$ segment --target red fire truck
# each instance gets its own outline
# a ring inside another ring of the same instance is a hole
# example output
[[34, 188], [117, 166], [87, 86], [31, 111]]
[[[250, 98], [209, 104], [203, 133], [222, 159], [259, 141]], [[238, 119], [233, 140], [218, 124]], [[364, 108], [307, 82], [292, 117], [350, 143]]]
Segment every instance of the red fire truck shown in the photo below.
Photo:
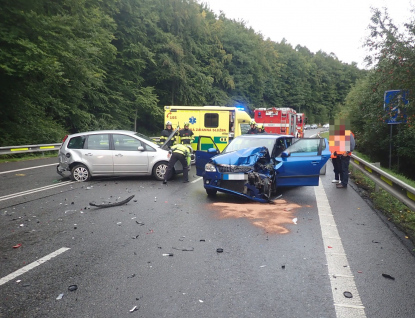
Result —
[[297, 130], [299, 139], [304, 137], [304, 126], [306, 123], [305, 114], [303, 113], [297, 113], [296, 116]]
[[257, 124], [264, 124], [264, 128], [267, 133], [272, 133], [288, 135], [297, 136], [297, 125], [296, 123], [297, 115], [295, 110], [291, 108], [274, 108], [258, 108], [254, 110], [254, 118]]

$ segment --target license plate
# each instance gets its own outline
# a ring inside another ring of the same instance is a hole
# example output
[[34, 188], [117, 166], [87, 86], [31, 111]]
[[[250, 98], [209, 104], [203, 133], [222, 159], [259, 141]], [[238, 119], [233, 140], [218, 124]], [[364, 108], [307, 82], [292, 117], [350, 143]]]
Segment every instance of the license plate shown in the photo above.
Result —
[[231, 174], [223, 174], [222, 180], [247, 180], [247, 174], [241, 173], [235, 173]]

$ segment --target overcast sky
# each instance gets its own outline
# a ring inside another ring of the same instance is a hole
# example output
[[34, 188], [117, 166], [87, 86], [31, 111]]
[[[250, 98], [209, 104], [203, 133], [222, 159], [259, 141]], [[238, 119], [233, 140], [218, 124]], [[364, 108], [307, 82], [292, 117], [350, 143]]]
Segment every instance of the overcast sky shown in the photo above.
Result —
[[400, 25], [404, 22], [408, 22], [411, 16], [410, 9], [415, 5], [415, 0], [288, 0], [197, 0], [201, 3], [205, 3], [217, 14], [223, 11], [227, 18], [244, 21], [258, 33], [262, 34], [265, 39], [269, 38], [278, 43], [284, 38], [294, 47], [298, 44], [306, 47], [313, 52], [321, 50], [328, 54], [332, 52], [343, 62], [349, 63], [356, 62], [360, 68], [364, 68], [364, 58], [367, 52], [362, 47], [364, 38], [369, 34], [367, 29], [372, 15], [370, 7], [387, 8], [390, 16], [396, 24]]

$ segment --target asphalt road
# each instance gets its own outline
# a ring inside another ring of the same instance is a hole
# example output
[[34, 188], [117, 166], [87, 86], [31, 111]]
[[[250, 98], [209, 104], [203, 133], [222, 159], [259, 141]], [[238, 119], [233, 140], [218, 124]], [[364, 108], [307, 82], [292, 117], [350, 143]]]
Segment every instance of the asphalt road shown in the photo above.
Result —
[[[54, 158], [17, 163], [0, 164], [0, 317], [314, 317], [414, 317], [415, 300], [414, 257], [410, 252], [412, 248], [403, 235], [375, 212], [356, 192], [352, 183], [348, 189], [336, 189], [331, 182], [333, 175], [330, 162], [326, 175], [321, 176], [320, 186], [283, 189], [282, 198], [273, 204], [250, 203], [221, 193], [214, 200], [207, 197], [193, 166], [190, 175], [191, 183], [183, 184], [179, 176], [165, 186], [149, 177], [125, 178], [98, 178], [86, 183], [73, 183], [61, 178], [55, 171]], [[134, 200], [123, 206], [101, 209], [88, 206], [90, 202], [116, 202], [135, 194]], [[78, 286], [74, 292], [67, 289], [72, 285]], [[34, 189], [38, 192], [20, 193]], [[389, 274], [394, 280], [381, 275]]]

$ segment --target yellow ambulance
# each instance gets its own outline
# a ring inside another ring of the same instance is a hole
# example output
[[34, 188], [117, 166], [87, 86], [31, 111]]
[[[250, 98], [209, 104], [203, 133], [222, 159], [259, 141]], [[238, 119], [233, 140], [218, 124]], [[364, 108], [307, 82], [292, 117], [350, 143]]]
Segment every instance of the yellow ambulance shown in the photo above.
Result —
[[[244, 110], [237, 107], [217, 106], [165, 106], [164, 124], [169, 121], [173, 124], [173, 130], [177, 127], [183, 128], [185, 122], [189, 122], [189, 128], [193, 131], [195, 139], [192, 144], [193, 151], [198, 149], [199, 136], [211, 136], [221, 152], [231, 140], [235, 137], [246, 133], [250, 128], [249, 124], [251, 119], [249, 115]], [[213, 147], [213, 144], [199, 144], [199, 150], [206, 150]]]

